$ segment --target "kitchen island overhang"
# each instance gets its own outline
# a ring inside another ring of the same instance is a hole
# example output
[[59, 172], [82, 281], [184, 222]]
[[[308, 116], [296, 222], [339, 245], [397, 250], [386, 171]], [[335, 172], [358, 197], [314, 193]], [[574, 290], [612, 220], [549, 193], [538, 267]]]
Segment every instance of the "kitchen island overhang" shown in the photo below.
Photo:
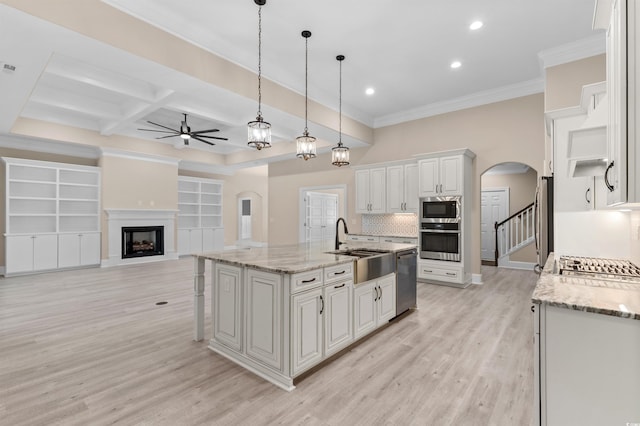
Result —
[[[354, 257], [338, 253], [328, 253], [325, 245], [311, 244], [300, 244], [280, 247], [255, 248], [195, 254], [194, 277], [194, 340], [200, 341], [204, 339], [205, 301], [205, 260], [211, 260], [211, 337], [208, 348], [231, 360], [274, 384], [288, 391], [294, 389], [294, 379], [382, 326], [395, 316], [396, 279], [395, 272], [354, 286]], [[390, 243], [359, 243], [343, 250], [364, 249], [396, 253], [413, 249], [415, 245]]]

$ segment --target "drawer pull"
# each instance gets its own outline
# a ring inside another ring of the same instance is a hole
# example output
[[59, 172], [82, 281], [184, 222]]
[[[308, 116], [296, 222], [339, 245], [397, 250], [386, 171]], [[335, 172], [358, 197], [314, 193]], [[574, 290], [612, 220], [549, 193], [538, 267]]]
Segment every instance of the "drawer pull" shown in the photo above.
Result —
[[334, 289], [336, 289], [344, 287], [346, 283], [343, 283], [343, 284], [335, 286], [334, 285]]
[[347, 270], [344, 270], [340, 272], [334, 272], [333, 275], [341, 275], [347, 272], [345, 271]]
[[431, 270], [426, 270], [425, 268], [424, 272], [427, 273], [433, 273], [433, 271]]
[[310, 283], [315, 281], [316, 280], [315, 276], [314, 278], [307, 280], [303, 280], [300, 282], [307, 284], [305, 283]]
[[445, 274], [451, 276], [455, 276], [457, 275], [456, 273], [448, 272]]

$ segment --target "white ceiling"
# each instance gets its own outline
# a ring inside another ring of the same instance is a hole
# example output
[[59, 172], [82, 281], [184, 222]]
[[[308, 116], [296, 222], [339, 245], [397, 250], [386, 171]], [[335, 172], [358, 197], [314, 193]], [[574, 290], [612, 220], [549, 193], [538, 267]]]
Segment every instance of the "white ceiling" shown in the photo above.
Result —
[[[299, 33], [306, 28], [314, 34], [309, 40], [309, 97], [335, 110], [338, 106], [338, 65], [335, 54], [343, 54], [343, 112], [373, 128], [442, 111], [497, 96], [523, 95], [542, 91], [541, 52], [570, 52], [573, 46], [589, 46], [590, 51], [605, 51], [603, 33], [591, 30], [594, 1], [584, 0], [466, 0], [446, 1], [402, 0], [348, 1], [268, 0], [263, 9], [263, 75], [287, 88], [304, 94], [304, 40]], [[176, 129], [184, 113], [188, 113], [191, 130], [218, 128], [216, 136], [229, 137], [212, 147], [192, 142], [192, 148], [224, 154], [247, 150], [245, 123], [255, 116], [256, 102], [0, 4], [0, 87], [6, 100], [0, 106], [0, 133], [8, 133], [17, 117], [26, 117], [93, 130], [105, 135], [116, 134], [152, 139], [152, 133], [138, 131], [148, 119]], [[108, 4], [253, 71], [257, 71], [257, 5], [251, 0], [102, 0]], [[274, 143], [292, 141], [302, 130], [301, 118], [264, 106], [263, 115], [274, 124]], [[316, 137], [337, 141], [335, 130], [310, 125], [310, 131]], [[476, 32], [468, 29], [469, 24], [479, 18], [485, 26]], [[366, 144], [348, 137], [344, 143], [356, 147]], [[461, 60], [462, 67], [453, 71], [448, 65], [454, 60]], [[4, 62], [17, 66], [14, 72], [2, 70]], [[373, 97], [363, 94], [369, 85], [377, 90]]]

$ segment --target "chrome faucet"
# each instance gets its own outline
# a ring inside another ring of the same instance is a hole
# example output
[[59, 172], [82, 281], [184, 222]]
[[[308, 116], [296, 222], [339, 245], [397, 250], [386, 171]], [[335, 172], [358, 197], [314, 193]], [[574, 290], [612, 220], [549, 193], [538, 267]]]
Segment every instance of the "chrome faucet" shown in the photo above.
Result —
[[339, 232], [338, 234], [340, 220], [341, 221], [342, 221], [344, 228], [344, 232], [346, 236], [348, 233], [347, 225], [345, 220], [341, 217], [339, 218], [338, 218], [336, 222], [335, 241], [335, 250], [338, 250], [340, 245], [342, 244], [339, 240]]

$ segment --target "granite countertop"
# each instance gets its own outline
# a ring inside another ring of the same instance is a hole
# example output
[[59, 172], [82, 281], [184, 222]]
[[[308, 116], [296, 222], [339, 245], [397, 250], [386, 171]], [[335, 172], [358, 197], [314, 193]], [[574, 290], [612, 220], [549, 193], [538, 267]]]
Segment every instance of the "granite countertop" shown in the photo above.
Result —
[[349, 235], [364, 236], [370, 236], [384, 238], [410, 238], [417, 239], [419, 235], [402, 235], [394, 234], [396, 235], [385, 234], [381, 234], [363, 233], [359, 232], [361, 233], [349, 233]]
[[565, 276], [554, 273], [554, 255], [550, 254], [532, 295], [532, 302], [537, 303], [543, 303], [553, 306], [626, 318], [640, 320], [640, 283], [620, 280], [606, 280], [581, 276]]
[[[269, 247], [255, 247], [223, 251], [194, 254], [194, 256], [237, 266], [244, 266], [269, 272], [292, 274], [335, 265], [352, 262], [358, 258], [341, 254], [325, 253], [330, 251], [334, 251], [332, 247], [327, 248], [326, 244], [304, 244]], [[358, 242], [352, 241], [348, 245], [342, 244], [339, 250], [365, 249], [389, 252], [396, 252], [411, 249], [417, 246], [409, 244]]]

